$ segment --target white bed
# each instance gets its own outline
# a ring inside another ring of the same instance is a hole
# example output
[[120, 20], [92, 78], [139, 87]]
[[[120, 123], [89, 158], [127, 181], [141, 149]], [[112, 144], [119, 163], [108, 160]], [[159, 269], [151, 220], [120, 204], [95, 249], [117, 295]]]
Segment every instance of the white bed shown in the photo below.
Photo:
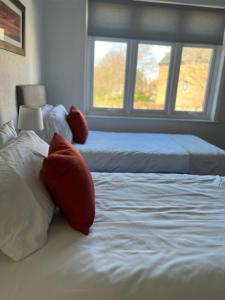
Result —
[[49, 233], [49, 240], [46, 246], [28, 258], [18, 263], [13, 263], [4, 255], [0, 253], [0, 299], [5, 300], [125, 300], [145, 300], [149, 299], [158, 300], [225, 300], [225, 178], [209, 176], [140, 174], [97, 174], [93, 174], [96, 190], [96, 198], [97, 204], [96, 219], [90, 235], [86, 237], [72, 230], [61, 217], [55, 217]]
[[118, 133], [110, 132], [90, 131], [87, 142], [83, 145], [75, 145], [79, 150], [87, 162], [92, 172], [111, 172], [164, 173], [178, 173], [204, 175], [225, 175], [225, 151], [218, 148], [195, 136], [189, 135], [170, 134], [132, 133]]

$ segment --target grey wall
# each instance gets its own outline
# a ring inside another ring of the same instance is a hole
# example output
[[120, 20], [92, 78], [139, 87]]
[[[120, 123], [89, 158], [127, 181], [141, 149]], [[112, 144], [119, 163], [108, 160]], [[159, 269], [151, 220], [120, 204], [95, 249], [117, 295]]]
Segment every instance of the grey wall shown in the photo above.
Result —
[[16, 122], [17, 116], [15, 85], [22, 84], [36, 83], [44, 81], [44, 74], [42, 61], [43, 57], [43, 0], [22, 0], [22, 2], [26, 7], [26, 57], [22, 56], [0, 49], [0, 123], [6, 122], [12, 118]]
[[[185, 0], [187, 1], [183, 0], [144, 0], [147, 2], [153, 2], [170, 3], [175, 3], [184, 4], [206, 6], [223, 8], [225, 5], [225, 0]], [[144, 1], [142, 0], [135, 0], [138, 1]]]
[[[46, 49], [46, 82], [48, 87], [49, 97], [49, 101], [54, 104], [58, 103], [62, 103], [68, 108], [72, 103], [84, 110], [84, 91], [88, 84], [84, 76], [85, 68], [85, 53], [86, 31], [86, 0], [45, 0], [46, 6], [45, 5], [46, 16]], [[197, 135], [213, 143], [225, 148], [225, 97], [221, 109], [219, 123], [195, 122], [185, 122], [169, 120], [160, 120], [133, 118], [134, 119], [127, 118], [103, 117], [87, 116], [89, 124], [91, 129], [102, 130], [127, 131], [164, 132], [188, 133]], [[225, 5], [225, 1], [216, 0], [192, 0], [187, 3], [210, 4]], [[171, 2], [176, 2], [176, 0], [171, 0]]]
[[45, 20], [46, 36], [45, 42], [46, 50], [45, 54], [46, 78], [46, 82], [48, 89], [49, 102], [54, 103], [52, 104], [63, 103], [68, 108], [73, 103], [83, 109], [84, 89], [84, 73], [85, 51], [86, 11], [86, 0], [46, 0], [45, 11], [46, 16]]

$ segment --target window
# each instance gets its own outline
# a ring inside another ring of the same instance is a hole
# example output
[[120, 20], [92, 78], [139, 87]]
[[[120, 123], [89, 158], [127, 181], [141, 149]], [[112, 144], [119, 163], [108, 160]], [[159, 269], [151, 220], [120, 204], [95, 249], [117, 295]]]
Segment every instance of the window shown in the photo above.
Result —
[[90, 94], [92, 97], [89, 112], [100, 113], [114, 114], [155, 116], [209, 119], [206, 109], [210, 110], [208, 103], [209, 103], [210, 85], [214, 69], [213, 60], [215, 52], [215, 46], [205, 46], [197, 47], [180, 44], [157, 44], [123, 40], [95, 38], [91, 40], [94, 57], [92, 76], [92, 90]]
[[[221, 78], [222, 78], [225, 52], [225, 47], [221, 47], [224, 41], [224, 25], [225, 11], [203, 7], [187, 6], [140, 1], [90, 0], [88, 4], [88, 65], [87, 113], [92, 114], [122, 116], [172, 118], [176, 119], [215, 120], [222, 89]], [[133, 23], [132, 20], [139, 20]]]
[[105, 41], [95, 41], [94, 50], [94, 77], [93, 106], [96, 108], [109, 108], [118, 109], [123, 108], [125, 85], [126, 57], [127, 45], [126, 43]]
[[136, 73], [136, 81], [134, 99], [134, 109], [149, 110], [164, 110], [165, 108], [167, 87], [169, 70], [170, 59], [171, 55], [171, 47], [169, 46], [154, 45], [148, 44], [138, 44], [138, 53]]
[[177, 91], [176, 104], [175, 111], [203, 112], [205, 103], [206, 93], [210, 71], [210, 69], [213, 53], [213, 49], [203, 48], [184, 47], [182, 52], [182, 56], [179, 75], [179, 81]]

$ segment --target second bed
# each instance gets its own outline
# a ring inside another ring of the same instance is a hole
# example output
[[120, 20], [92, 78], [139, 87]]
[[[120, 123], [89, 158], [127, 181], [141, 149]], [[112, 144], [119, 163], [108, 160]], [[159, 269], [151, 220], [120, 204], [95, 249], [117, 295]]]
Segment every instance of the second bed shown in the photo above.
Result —
[[138, 133], [127, 133], [94, 131], [90, 131], [87, 142], [83, 145], [75, 144], [87, 162], [89, 167], [92, 172], [111, 172], [160, 173], [178, 173], [204, 175], [225, 175], [225, 151], [195, 136], [190, 135], [170, 134]]

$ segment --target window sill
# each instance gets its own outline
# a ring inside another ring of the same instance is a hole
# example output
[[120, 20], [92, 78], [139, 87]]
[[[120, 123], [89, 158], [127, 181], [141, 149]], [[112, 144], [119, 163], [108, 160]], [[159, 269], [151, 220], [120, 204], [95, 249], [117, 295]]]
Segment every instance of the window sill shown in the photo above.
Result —
[[140, 116], [136, 115], [132, 115], [112, 114], [107, 114], [101, 113], [90, 112], [86, 113], [87, 118], [91, 120], [98, 119], [108, 119], [116, 120], [114, 119], [123, 120], [146, 121], [159, 121], [164, 122], [162, 121], [171, 122], [176, 122], [201, 123], [216, 124], [220, 123], [216, 120], [212, 120], [203, 118], [193, 118], [189, 117], [173, 116], [170, 117], [166, 116], [148, 116], [144, 115]]

